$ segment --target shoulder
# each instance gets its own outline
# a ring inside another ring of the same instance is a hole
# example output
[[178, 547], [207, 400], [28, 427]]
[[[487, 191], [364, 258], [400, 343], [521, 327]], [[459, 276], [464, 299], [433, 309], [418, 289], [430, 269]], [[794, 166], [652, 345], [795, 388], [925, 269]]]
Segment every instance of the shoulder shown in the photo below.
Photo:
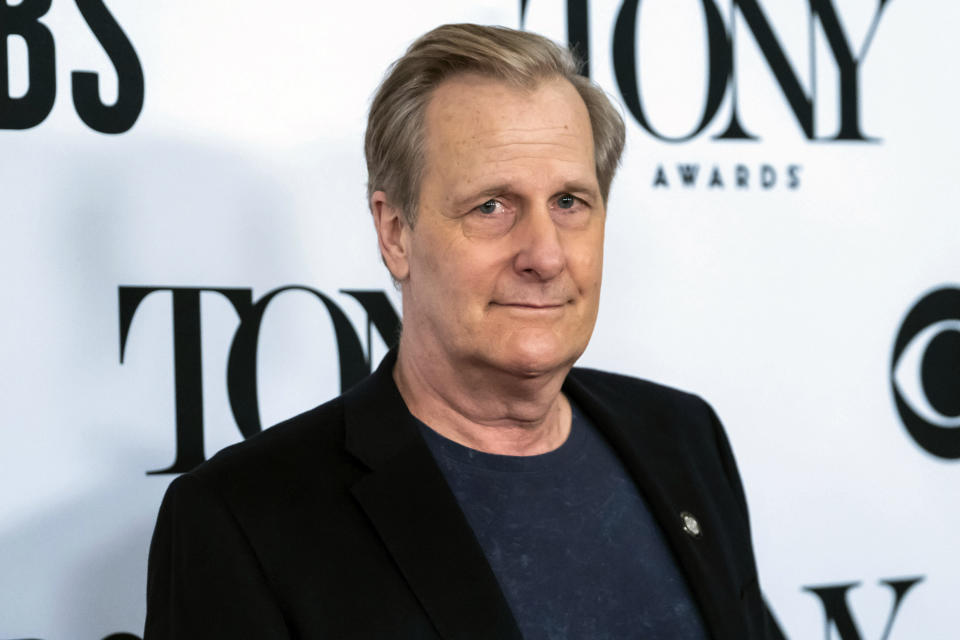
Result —
[[690, 476], [726, 477], [746, 518], [746, 506], [733, 452], [724, 428], [713, 408], [698, 395], [642, 379], [590, 369], [574, 369], [568, 377], [568, 387], [575, 400], [597, 415], [619, 423], [626, 433], [642, 441], [642, 447], [656, 449], [665, 457], [675, 461], [677, 469], [685, 468]]
[[225, 448], [192, 472], [202, 476], [214, 476], [244, 468], [261, 471], [271, 467], [308, 463], [343, 444], [343, 401], [341, 396], [279, 423], [243, 441]]
[[704, 418], [712, 421], [715, 415], [709, 404], [696, 394], [640, 378], [594, 369], [577, 367], [571, 370], [567, 382], [569, 386], [573, 387], [613, 410], [625, 411], [634, 414], [653, 414], [667, 419], [684, 418]]
[[268, 514], [291, 508], [305, 508], [312, 501], [337, 500], [360, 473], [359, 464], [344, 450], [343, 398], [337, 398], [273, 426], [244, 441], [225, 448], [208, 460], [172, 483], [169, 492], [179, 500], [188, 499], [185, 494], [204, 494], [207, 500], [219, 502], [239, 520], [245, 520], [245, 514]]

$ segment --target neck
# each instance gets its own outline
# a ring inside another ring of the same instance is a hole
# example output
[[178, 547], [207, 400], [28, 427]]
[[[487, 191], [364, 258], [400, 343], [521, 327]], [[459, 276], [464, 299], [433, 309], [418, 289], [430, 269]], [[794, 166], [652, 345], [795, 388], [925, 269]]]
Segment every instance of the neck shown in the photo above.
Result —
[[473, 449], [501, 455], [535, 455], [556, 449], [565, 441], [570, 431], [571, 413], [569, 403], [561, 392], [561, 386], [571, 366], [534, 376], [519, 376], [480, 364], [472, 367], [463, 363], [454, 363], [430, 353], [420, 353], [415, 345], [408, 344], [401, 338], [397, 362], [393, 372], [393, 377], [406, 404], [413, 415], [445, 437]]

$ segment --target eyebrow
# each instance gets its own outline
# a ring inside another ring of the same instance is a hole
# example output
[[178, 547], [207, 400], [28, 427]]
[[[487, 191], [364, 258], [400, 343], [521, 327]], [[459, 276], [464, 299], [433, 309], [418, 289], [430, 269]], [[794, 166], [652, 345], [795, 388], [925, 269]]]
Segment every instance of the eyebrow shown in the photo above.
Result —
[[583, 194], [599, 201], [600, 195], [599, 189], [586, 183], [575, 181], [568, 181], [563, 186], [563, 191], [575, 194]]
[[512, 186], [508, 183], [502, 183], [489, 186], [472, 192], [468, 195], [454, 198], [454, 204], [458, 209], [469, 205], [480, 198], [485, 197], [491, 197], [499, 194], [512, 192]]
[[[494, 185], [488, 186], [473, 192], [467, 196], [454, 198], [454, 203], [457, 208], [465, 207], [481, 198], [494, 196], [506, 193], [516, 193], [511, 183], [499, 183]], [[600, 196], [599, 189], [586, 183], [575, 180], [571, 180], [564, 183], [556, 193], [567, 193], [584, 195], [594, 200], [599, 200]]]

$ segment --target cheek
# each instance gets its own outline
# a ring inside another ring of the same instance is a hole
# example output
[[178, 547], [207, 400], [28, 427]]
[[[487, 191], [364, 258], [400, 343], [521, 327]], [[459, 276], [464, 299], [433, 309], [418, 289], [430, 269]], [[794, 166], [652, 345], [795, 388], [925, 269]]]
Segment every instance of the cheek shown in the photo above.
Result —
[[450, 293], [466, 305], [475, 306], [479, 309], [485, 309], [497, 290], [497, 284], [501, 277], [503, 271], [502, 262], [494, 259], [492, 255], [479, 252], [462, 251], [450, 261], [450, 269], [448, 273], [449, 281], [448, 286], [453, 289]]
[[575, 255], [570, 264], [572, 275], [577, 286], [584, 295], [593, 296], [598, 295], [602, 277], [602, 250], [592, 246]]
[[451, 242], [449, 237], [429, 238], [425, 237], [412, 261], [415, 271], [415, 277], [421, 289], [421, 295], [428, 296], [441, 305], [463, 308], [468, 305], [485, 305], [493, 291], [497, 265], [492, 253], [481, 251], [469, 242]]

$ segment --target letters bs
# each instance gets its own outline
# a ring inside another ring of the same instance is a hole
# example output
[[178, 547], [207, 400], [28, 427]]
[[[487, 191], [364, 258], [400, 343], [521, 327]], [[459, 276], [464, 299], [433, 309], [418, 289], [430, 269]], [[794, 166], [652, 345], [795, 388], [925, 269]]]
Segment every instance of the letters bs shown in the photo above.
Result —
[[[809, 140], [874, 141], [861, 130], [859, 72], [888, 0], [877, 0], [877, 7], [865, 38], [859, 49], [855, 51], [844, 32], [833, 0], [791, 0], [808, 4], [810, 15], [807, 57], [810, 61], [810, 90], [804, 89], [758, 0], [727, 0], [728, 17], [725, 23], [717, 0], [699, 0], [705, 17], [708, 60], [706, 96], [701, 118], [686, 135], [668, 136], [658, 131], [646, 114], [638, 81], [636, 37], [641, 0], [622, 0], [613, 29], [612, 44], [614, 75], [625, 105], [639, 125], [656, 138], [669, 142], [684, 142], [697, 136], [713, 121], [725, 96], [731, 94], [730, 119], [723, 131], [713, 137], [719, 140], [756, 140], [757, 136], [745, 129], [738, 113], [736, 43], [746, 27], [751, 33], [803, 135]], [[839, 92], [838, 118], [839, 130], [831, 137], [818, 137], [815, 120], [814, 90], [817, 80], [815, 37], [817, 22], [825, 36], [838, 74]], [[566, 0], [568, 43], [584, 56], [589, 57], [590, 47], [588, 17], [589, 0]], [[520, 0], [520, 18], [523, 25], [530, 0]], [[589, 76], [588, 65], [583, 72]]]
[[[176, 433], [176, 458], [170, 467], [149, 474], [185, 473], [205, 460], [203, 437], [203, 405], [200, 314], [200, 293], [205, 292], [218, 294], [229, 300], [241, 320], [233, 339], [227, 361], [227, 387], [229, 403], [237, 426], [245, 439], [261, 431], [256, 372], [256, 359], [261, 324], [266, 308], [276, 296], [286, 291], [297, 290], [311, 293], [325, 307], [332, 321], [338, 352], [341, 389], [345, 390], [370, 373], [372, 364], [364, 353], [360, 338], [347, 317], [332, 299], [317, 290], [303, 286], [287, 286], [274, 289], [254, 302], [250, 288], [168, 287], [142, 287], [120, 286], [119, 291], [120, 352], [121, 364], [134, 314], [145, 297], [157, 291], [168, 291], [172, 296]], [[383, 291], [341, 290], [360, 303], [367, 314], [366, 340], [369, 355], [373, 328], [391, 346], [399, 334], [400, 319]]]
[[[55, 48], [53, 34], [40, 20], [50, 8], [52, 0], [22, 0], [18, 5], [10, 5], [7, 0], [0, 0], [0, 129], [29, 129], [39, 124], [51, 113], [56, 94]], [[118, 78], [118, 94], [115, 104], [107, 105], [100, 100], [98, 74], [88, 71], [73, 71], [72, 76], [72, 94], [75, 110], [83, 122], [96, 131], [113, 134], [123, 133], [131, 128], [141, 112], [144, 98], [144, 76], [139, 60], [128, 38], [101, 0], [74, 0], [81, 15], [113, 64]], [[10, 36], [19, 36], [26, 43], [28, 88], [24, 96], [13, 98], [10, 91], [8, 40]]]

